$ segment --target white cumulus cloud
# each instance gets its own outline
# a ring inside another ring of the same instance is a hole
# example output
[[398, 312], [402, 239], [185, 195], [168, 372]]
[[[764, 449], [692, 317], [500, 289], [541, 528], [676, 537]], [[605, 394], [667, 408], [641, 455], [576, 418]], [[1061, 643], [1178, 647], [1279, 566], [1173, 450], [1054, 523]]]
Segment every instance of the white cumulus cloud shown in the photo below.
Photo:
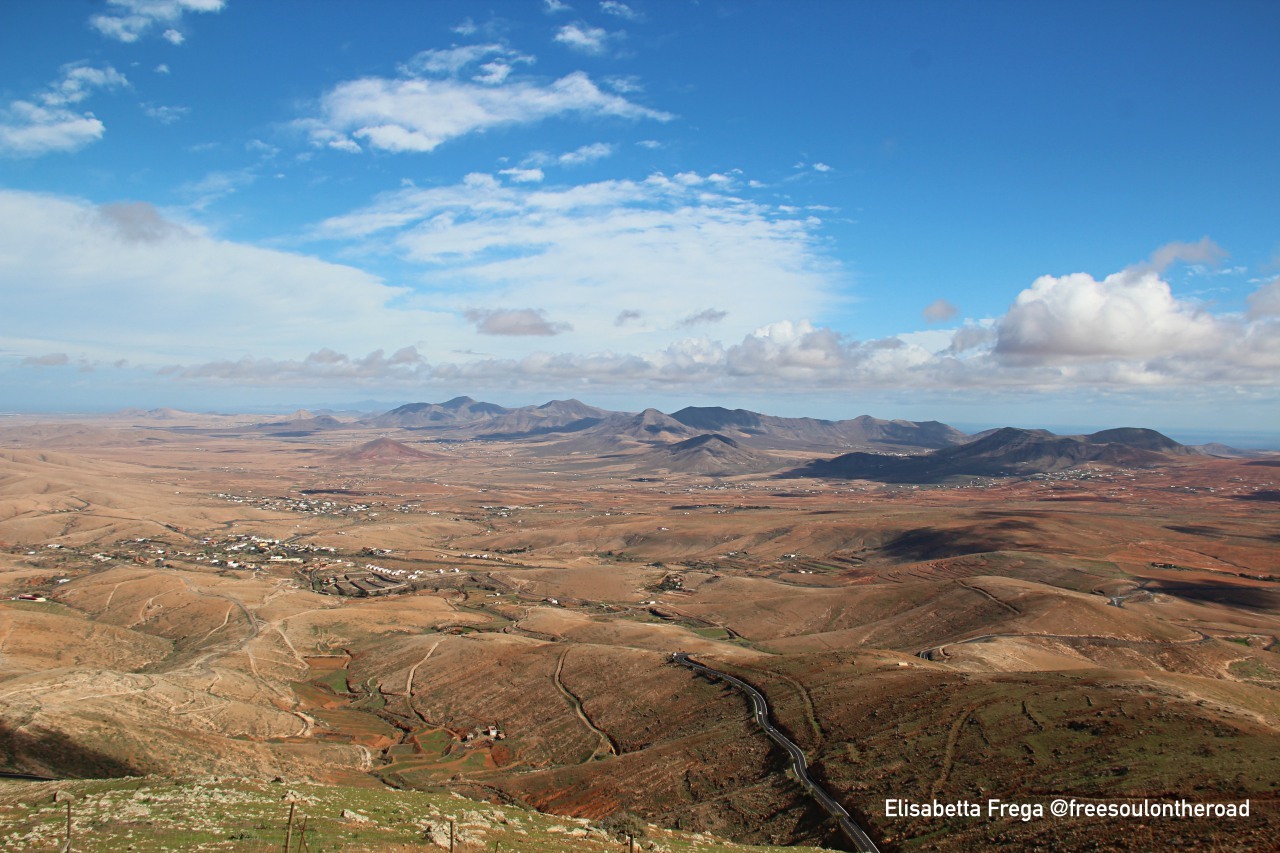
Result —
[[1160, 273], [1173, 263], [1217, 263], [1226, 253], [1206, 238], [1196, 243], [1172, 243], [1156, 251], [1149, 260], [1099, 280], [1085, 273], [1041, 277], [1018, 295], [1006, 314], [995, 325], [992, 355], [1004, 368], [1029, 367], [1053, 368], [1063, 383], [1129, 386], [1163, 386], [1214, 383], [1275, 385], [1280, 374], [1280, 323], [1272, 311], [1280, 311], [1280, 294], [1265, 284], [1249, 296], [1247, 314], [1215, 313], [1194, 300], [1176, 297]]
[[1137, 272], [1125, 271], [1098, 281], [1088, 274], [1080, 273], [1057, 277], [1044, 275], [1019, 295], [999, 325], [998, 354], [1031, 362], [1147, 357], [1169, 352], [1204, 351], [1222, 344], [1224, 329], [1219, 321], [1195, 304], [1174, 298], [1169, 285], [1154, 271]]
[[197, 13], [220, 12], [225, 6], [224, 0], [107, 0], [108, 12], [91, 16], [89, 24], [105, 36], [126, 43], [134, 42], [154, 27], [165, 26], [162, 36], [176, 46], [184, 41], [183, 35], [175, 28], [188, 12]]

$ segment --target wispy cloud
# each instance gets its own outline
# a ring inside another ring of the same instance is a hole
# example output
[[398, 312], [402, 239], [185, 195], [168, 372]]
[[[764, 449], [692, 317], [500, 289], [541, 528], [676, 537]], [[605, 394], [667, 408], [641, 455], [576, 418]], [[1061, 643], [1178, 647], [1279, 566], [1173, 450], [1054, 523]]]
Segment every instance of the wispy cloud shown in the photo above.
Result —
[[422, 51], [401, 66], [402, 72], [409, 76], [423, 72], [454, 77], [460, 76], [469, 68], [478, 64], [483, 60], [490, 59], [509, 67], [518, 64], [532, 64], [534, 58], [517, 52], [497, 43], [488, 43]]
[[562, 154], [556, 159], [560, 165], [571, 166], [583, 165], [609, 157], [613, 154], [614, 149], [612, 145], [605, 143], [593, 143], [581, 147], [573, 151]]
[[318, 115], [298, 122], [316, 145], [355, 152], [367, 147], [396, 152], [430, 152], [448, 140], [502, 126], [535, 123], [554, 116], [572, 115], [666, 121], [673, 116], [601, 90], [585, 72], [574, 72], [549, 83], [512, 79], [511, 71], [516, 65], [527, 64], [533, 60], [495, 43], [422, 52], [403, 65], [397, 78], [368, 77], [341, 83], [321, 96]]
[[70, 359], [66, 353], [51, 353], [46, 355], [28, 357], [24, 358], [22, 363], [27, 366], [64, 366], [70, 363]]
[[535, 183], [543, 181], [545, 176], [542, 170], [538, 168], [507, 168], [498, 173], [507, 176], [512, 180], [518, 183]]
[[75, 151], [100, 139], [105, 132], [105, 125], [90, 113], [82, 114], [59, 108], [50, 109], [27, 101], [13, 101], [6, 110], [0, 112], [0, 152], [12, 156], [37, 156], [55, 152]]
[[164, 26], [162, 37], [174, 45], [179, 45], [185, 40], [183, 35], [176, 27], [182, 23], [185, 13], [196, 13], [220, 12], [225, 6], [224, 0], [105, 0], [109, 11], [90, 17], [90, 25], [104, 36], [126, 43], [134, 42], [154, 28]]
[[705, 310], [692, 314], [680, 320], [676, 325], [681, 328], [687, 328], [700, 325], [718, 323], [727, 317], [729, 312], [718, 309], [705, 309]]
[[611, 35], [603, 29], [579, 22], [562, 26], [555, 35], [554, 40], [576, 51], [590, 55], [600, 55], [606, 50]]
[[1162, 273], [1173, 264], [1178, 262], [1201, 265], [1216, 265], [1227, 257], [1227, 253], [1207, 236], [1194, 243], [1172, 242], [1157, 249], [1146, 263], [1137, 265], [1131, 269], [1136, 273], [1151, 271]]
[[190, 363], [251, 353], [259, 357], [289, 356], [326, 346], [367, 353], [390, 340], [409, 346], [428, 333], [443, 345], [461, 345], [467, 337], [454, 314], [415, 307], [391, 308], [406, 293], [359, 269], [300, 255], [217, 239], [188, 223], [176, 222], [148, 204], [130, 201], [100, 207], [78, 200], [0, 189], [0, 284], [9, 346], [20, 339], [23, 356], [72, 351], [109, 362], [124, 358], [141, 365], [174, 362]]
[[358, 385], [371, 382], [380, 385], [397, 382], [420, 382], [431, 379], [431, 367], [414, 346], [399, 349], [388, 357], [381, 348], [361, 357], [354, 357], [326, 348], [315, 351], [301, 359], [286, 359], [245, 357], [233, 360], [222, 360], [193, 365], [168, 365], [159, 369], [158, 374], [174, 379], [219, 384], [282, 386], [297, 384], [327, 384]]
[[533, 309], [469, 309], [464, 314], [467, 320], [475, 324], [477, 332], [488, 335], [511, 336], [553, 336], [572, 330], [572, 325], [562, 322], [552, 322], [547, 319], [545, 311]]
[[196, 210], [203, 210], [218, 201], [231, 195], [255, 182], [257, 178], [256, 172], [251, 167], [232, 171], [217, 171], [206, 174], [203, 178], [183, 185], [180, 189], [182, 193], [191, 199], [190, 206]]
[[112, 90], [129, 85], [125, 76], [110, 66], [99, 68], [84, 63], [75, 63], [63, 67], [63, 76], [38, 97], [45, 106], [60, 107], [77, 104], [85, 100], [97, 89]]
[[686, 173], [673, 177], [656, 173], [641, 181], [603, 181], [565, 186], [518, 185], [479, 173], [454, 186], [405, 189], [379, 196], [371, 205], [320, 223], [314, 237], [351, 241], [354, 251], [387, 252], [424, 269], [426, 278], [451, 291], [488, 294], [497, 304], [538, 305], [572, 322], [576, 346], [608, 346], [619, 314], [643, 305], [647, 323], [626, 326], [629, 332], [657, 335], [688, 318], [691, 298], [710, 305], [732, 305], [739, 332], [793, 314], [814, 316], [826, 310], [842, 272], [823, 253], [820, 220], [742, 198], [731, 178]]
[[608, 77], [605, 82], [612, 90], [621, 94], [635, 94], [644, 91], [644, 86], [639, 78], [632, 75], [624, 76], [615, 76]]
[[183, 106], [145, 104], [141, 107], [146, 115], [165, 125], [174, 124], [184, 116], [190, 113], [190, 108]]
[[105, 124], [90, 112], [82, 111], [77, 107], [99, 89], [112, 90], [128, 86], [127, 78], [110, 66], [101, 68], [81, 63], [74, 63], [63, 67], [61, 77], [29, 100], [16, 100], [0, 111], [0, 153], [12, 156], [38, 156], [50, 153], [76, 151], [100, 139], [105, 133]]
[[599, 4], [602, 12], [611, 15], [628, 20], [637, 20], [641, 17], [634, 9], [618, 0], [604, 0]]
[[955, 317], [958, 313], [958, 309], [948, 301], [940, 298], [932, 302], [923, 309], [922, 314], [925, 320], [931, 323], [945, 322]]

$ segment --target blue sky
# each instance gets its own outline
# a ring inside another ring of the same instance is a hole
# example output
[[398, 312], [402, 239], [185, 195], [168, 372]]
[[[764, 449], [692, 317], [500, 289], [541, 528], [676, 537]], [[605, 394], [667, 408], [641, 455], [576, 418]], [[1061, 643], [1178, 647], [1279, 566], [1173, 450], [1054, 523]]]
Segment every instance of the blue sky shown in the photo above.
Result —
[[0, 13], [0, 409], [65, 410], [164, 405], [203, 409], [442, 399], [460, 392], [512, 405], [570, 396], [618, 409], [719, 403], [781, 414], [930, 418], [970, 424], [1117, 425], [1275, 432], [1280, 359], [1280, 160], [1273, 152], [1280, 130], [1280, 8], [1273, 3], [617, 2], [251, 2], [244, 0], [110, 0], [91, 3], [8, 3]]

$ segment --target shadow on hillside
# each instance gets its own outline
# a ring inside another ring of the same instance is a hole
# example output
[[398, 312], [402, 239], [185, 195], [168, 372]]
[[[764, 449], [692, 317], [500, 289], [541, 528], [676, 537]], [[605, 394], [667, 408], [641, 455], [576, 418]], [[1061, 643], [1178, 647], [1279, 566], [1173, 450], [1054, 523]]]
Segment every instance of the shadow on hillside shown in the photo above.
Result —
[[6, 772], [23, 773], [60, 778], [112, 778], [141, 775], [141, 771], [125, 762], [77, 743], [63, 733], [44, 730], [16, 730], [0, 720], [0, 764]]
[[1273, 502], [1280, 502], [1280, 490], [1260, 490], [1250, 494], [1232, 496], [1235, 500]]
[[1225, 535], [1224, 531], [1219, 528], [1205, 525], [1166, 525], [1166, 529], [1188, 535], [1213, 537]]
[[1020, 550], [1024, 547], [1018, 540], [1004, 534], [1003, 530], [1021, 530], [1036, 529], [1032, 523], [1009, 520], [981, 530], [941, 530], [934, 528], [919, 528], [903, 531], [881, 545], [879, 551], [884, 555], [907, 561], [917, 561], [952, 557], [996, 551]]
[[1280, 591], [1236, 584], [1228, 584], [1209, 581], [1198, 582], [1186, 581], [1161, 581], [1148, 584], [1150, 591], [1163, 593], [1194, 601], [1203, 601], [1260, 611], [1271, 611], [1280, 610]]

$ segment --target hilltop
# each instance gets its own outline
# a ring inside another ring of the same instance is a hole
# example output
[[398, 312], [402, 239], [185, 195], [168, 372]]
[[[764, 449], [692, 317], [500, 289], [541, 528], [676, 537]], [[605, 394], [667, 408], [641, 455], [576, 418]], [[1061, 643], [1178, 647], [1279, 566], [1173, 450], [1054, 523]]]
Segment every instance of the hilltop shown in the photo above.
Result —
[[756, 451], [749, 450], [733, 439], [717, 433], [704, 433], [681, 441], [657, 448], [640, 458], [640, 464], [647, 468], [672, 472], [700, 474], [712, 476], [728, 476], [776, 470], [786, 464], [784, 460]]
[[384, 437], [332, 454], [334, 459], [350, 462], [401, 462], [444, 458], [439, 454], [427, 453], [413, 448], [399, 441]]

